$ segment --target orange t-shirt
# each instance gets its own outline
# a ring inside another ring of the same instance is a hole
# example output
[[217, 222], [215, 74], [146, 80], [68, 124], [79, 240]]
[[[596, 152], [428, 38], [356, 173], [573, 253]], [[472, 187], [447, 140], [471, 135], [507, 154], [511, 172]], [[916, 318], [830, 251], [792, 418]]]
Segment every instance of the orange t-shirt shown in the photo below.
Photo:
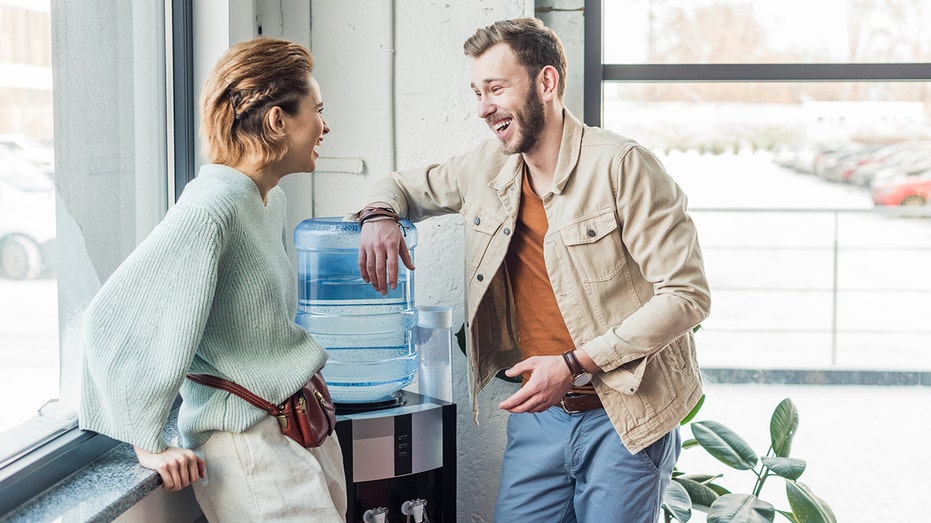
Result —
[[[542, 200], [531, 188], [525, 165], [522, 184], [522, 195], [514, 232], [505, 261], [509, 275], [517, 312], [517, 322], [521, 352], [524, 358], [546, 355], [558, 355], [575, 347], [557, 304], [552, 286], [547, 273], [543, 252], [543, 242], [548, 229], [548, 223]], [[527, 382], [529, 375], [525, 373], [522, 381]], [[591, 391], [591, 386], [581, 388]], [[574, 388], [573, 392], [583, 392]]]
[[521, 351], [525, 358], [540, 355], [558, 355], [574, 346], [558, 306], [546, 269], [543, 253], [543, 241], [549, 227], [542, 200], [533, 192], [525, 170], [522, 183], [522, 196], [514, 233], [506, 258], [506, 262], [517, 311], [517, 321]]

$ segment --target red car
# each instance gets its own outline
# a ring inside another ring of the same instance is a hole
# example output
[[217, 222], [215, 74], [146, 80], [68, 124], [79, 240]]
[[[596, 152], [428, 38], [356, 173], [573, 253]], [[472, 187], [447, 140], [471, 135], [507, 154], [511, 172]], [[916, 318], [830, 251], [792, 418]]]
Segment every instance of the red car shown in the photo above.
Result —
[[926, 205], [931, 198], [931, 170], [919, 175], [908, 176], [891, 180], [887, 183], [873, 187], [872, 195], [875, 205], [892, 206], [905, 206]]

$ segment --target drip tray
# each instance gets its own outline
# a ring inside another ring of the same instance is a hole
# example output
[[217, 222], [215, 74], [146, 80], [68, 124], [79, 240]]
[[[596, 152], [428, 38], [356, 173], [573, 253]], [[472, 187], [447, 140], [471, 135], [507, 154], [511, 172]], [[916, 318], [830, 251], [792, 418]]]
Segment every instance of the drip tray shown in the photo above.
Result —
[[397, 391], [390, 396], [384, 399], [370, 402], [354, 402], [350, 403], [342, 402], [334, 402], [337, 415], [343, 415], [391, 408], [405, 405], [407, 401], [402, 391]]

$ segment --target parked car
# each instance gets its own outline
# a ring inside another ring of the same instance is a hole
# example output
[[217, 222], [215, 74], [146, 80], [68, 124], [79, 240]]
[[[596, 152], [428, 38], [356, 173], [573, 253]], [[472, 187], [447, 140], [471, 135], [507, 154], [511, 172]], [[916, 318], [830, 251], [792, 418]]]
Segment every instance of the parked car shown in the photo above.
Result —
[[850, 182], [854, 172], [860, 169], [881, 169], [887, 157], [910, 147], [913, 142], [898, 142], [889, 145], [866, 148], [859, 152], [852, 153], [838, 160], [837, 164], [833, 168], [825, 170], [824, 177], [829, 180], [836, 181]]
[[863, 186], [869, 186], [878, 172], [890, 169], [896, 169], [907, 175], [919, 173], [931, 168], [931, 142], [925, 141], [908, 141], [889, 145], [863, 158], [852, 168], [842, 174], [844, 181]]
[[0, 134], [0, 149], [4, 149], [17, 156], [33, 164], [41, 170], [50, 173], [54, 172], [54, 150], [51, 146], [25, 135], [17, 134]]
[[34, 163], [7, 149], [0, 148], [0, 277], [15, 279], [28, 279], [37, 277], [48, 270], [50, 260], [49, 251], [55, 237], [54, 188], [52, 173], [43, 170]]
[[873, 186], [872, 191], [872, 197], [875, 204], [885, 206], [908, 206], [927, 205], [931, 198], [931, 169], [920, 174], [899, 177]]
[[804, 174], [811, 174], [816, 172], [817, 166], [817, 159], [822, 155], [829, 152], [835, 151], [844, 146], [845, 144], [832, 142], [828, 143], [812, 142], [804, 141], [806, 142], [795, 142], [784, 144], [776, 148], [773, 159], [774, 163], [783, 167], [791, 169]]
[[867, 156], [875, 151], [878, 147], [855, 142], [851, 142], [839, 146], [835, 148], [823, 151], [817, 155], [814, 161], [813, 173], [817, 176], [832, 181], [839, 181], [843, 178], [839, 175], [844, 166], [857, 159]]

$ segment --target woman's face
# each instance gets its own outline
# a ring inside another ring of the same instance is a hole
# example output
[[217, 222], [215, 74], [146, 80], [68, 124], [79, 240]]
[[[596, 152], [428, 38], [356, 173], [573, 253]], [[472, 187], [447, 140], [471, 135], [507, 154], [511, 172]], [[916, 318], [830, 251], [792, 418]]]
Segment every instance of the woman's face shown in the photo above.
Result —
[[288, 136], [290, 146], [288, 152], [282, 160], [288, 172], [313, 172], [316, 168], [316, 159], [320, 156], [315, 147], [321, 145], [323, 137], [330, 130], [322, 115], [323, 103], [319, 85], [315, 78], [311, 74], [310, 79], [310, 93], [302, 99], [297, 114], [284, 117], [287, 119], [286, 132]]

